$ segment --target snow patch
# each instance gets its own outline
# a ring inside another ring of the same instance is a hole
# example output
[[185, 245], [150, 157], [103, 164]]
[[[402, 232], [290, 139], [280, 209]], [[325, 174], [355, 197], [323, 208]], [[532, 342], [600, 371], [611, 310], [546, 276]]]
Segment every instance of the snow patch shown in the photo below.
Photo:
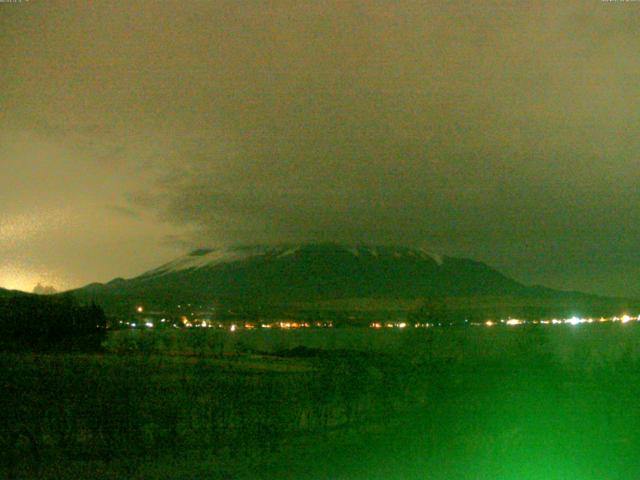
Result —
[[279, 258], [280, 258], [292, 255], [299, 251], [300, 249], [300, 247], [295, 247], [297, 248], [290, 248], [276, 256]]
[[146, 277], [193, 269], [199, 269], [214, 266], [219, 264], [235, 262], [262, 255], [278, 249], [263, 247], [239, 247], [241, 248], [221, 249], [201, 249], [179, 258], [161, 266], [142, 275]]
[[441, 265], [443, 264], [443, 256], [438, 254], [435, 254], [426, 250], [421, 248], [420, 251], [422, 254], [436, 262], [436, 264]]

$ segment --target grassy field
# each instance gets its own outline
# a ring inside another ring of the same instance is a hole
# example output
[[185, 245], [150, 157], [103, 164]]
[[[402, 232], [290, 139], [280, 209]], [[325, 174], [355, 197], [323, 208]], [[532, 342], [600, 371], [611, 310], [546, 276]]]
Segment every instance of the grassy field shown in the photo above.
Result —
[[640, 462], [634, 452], [640, 440], [640, 324], [615, 324], [522, 328], [463, 328], [410, 331], [376, 331], [369, 329], [332, 329], [308, 331], [256, 331], [225, 333], [218, 331], [112, 331], [101, 354], [0, 354], [0, 418], [2, 478], [288, 479], [640, 479]]

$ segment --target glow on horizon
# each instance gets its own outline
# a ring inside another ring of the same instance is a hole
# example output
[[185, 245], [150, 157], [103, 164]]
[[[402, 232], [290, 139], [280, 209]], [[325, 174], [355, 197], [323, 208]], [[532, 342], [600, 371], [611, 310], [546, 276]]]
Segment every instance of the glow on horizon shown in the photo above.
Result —
[[32, 267], [8, 264], [0, 265], [0, 288], [11, 290], [17, 290], [27, 292], [32, 292], [34, 288], [39, 283], [52, 286], [59, 291], [63, 291], [70, 288], [69, 283], [61, 277], [51, 272], [40, 272]]

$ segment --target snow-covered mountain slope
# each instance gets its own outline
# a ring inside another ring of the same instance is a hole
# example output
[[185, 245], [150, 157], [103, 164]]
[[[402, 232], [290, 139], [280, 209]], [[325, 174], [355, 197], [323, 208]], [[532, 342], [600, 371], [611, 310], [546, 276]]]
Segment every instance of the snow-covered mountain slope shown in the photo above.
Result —
[[255, 247], [242, 247], [226, 249], [198, 249], [147, 272], [143, 273], [140, 277], [147, 277], [172, 273], [187, 270], [208, 267], [212, 267], [220, 264], [241, 261], [249, 258], [267, 255], [277, 249], [257, 246]]
[[334, 244], [324, 244], [318, 245], [300, 244], [298, 245], [274, 246], [241, 246], [222, 249], [205, 248], [196, 250], [158, 267], [142, 274], [139, 278], [146, 278], [174, 273], [183, 271], [207, 268], [214, 268], [220, 265], [249, 260], [272, 260], [295, 256], [299, 254], [309, 253], [314, 251], [349, 254], [355, 258], [398, 259], [408, 259], [430, 261], [442, 266], [443, 260], [442, 256], [430, 253], [425, 250], [405, 247], [371, 246], [350, 246]]

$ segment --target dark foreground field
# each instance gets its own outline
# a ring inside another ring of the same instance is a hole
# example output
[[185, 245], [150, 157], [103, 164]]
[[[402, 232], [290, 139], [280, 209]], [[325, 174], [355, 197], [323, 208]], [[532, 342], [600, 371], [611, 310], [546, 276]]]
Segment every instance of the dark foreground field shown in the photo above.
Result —
[[542, 328], [476, 328], [402, 332], [334, 330], [310, 332], [244, 332], [240, 335], [211, 332], [115, 332], [107, 343], [107, 354], [0, 354], [1, 478], [82, 479], [86, 478], [195, 479], [631, 479], [640, 478], [640, 327], [632, 324], [566, 326]]

